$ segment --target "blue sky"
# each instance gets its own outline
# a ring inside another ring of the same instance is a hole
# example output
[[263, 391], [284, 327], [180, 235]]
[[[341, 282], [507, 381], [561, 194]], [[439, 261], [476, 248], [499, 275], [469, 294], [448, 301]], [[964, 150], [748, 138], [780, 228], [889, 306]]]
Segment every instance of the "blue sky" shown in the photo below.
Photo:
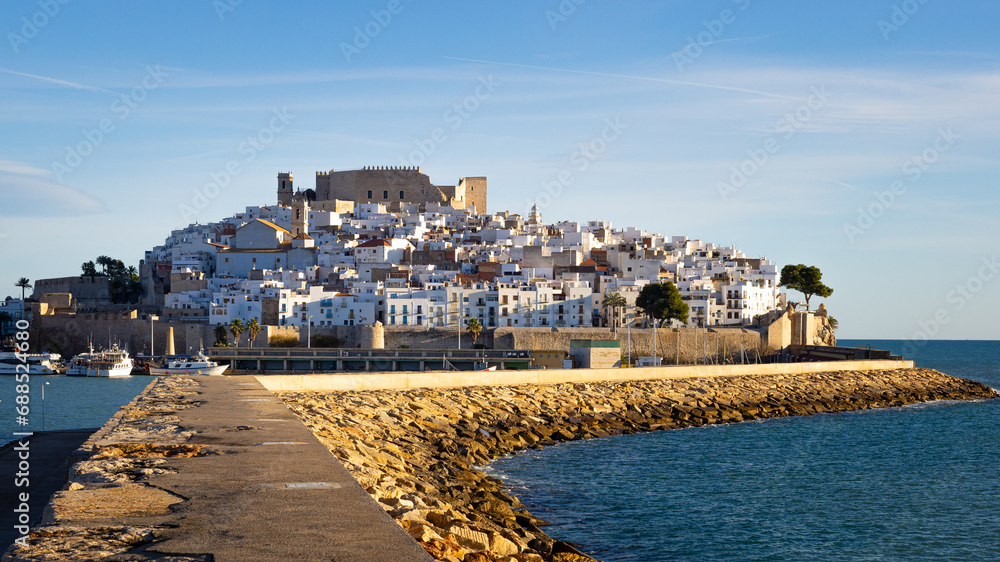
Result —
[[1000, 58], [995, 30], [1000, 6], [987, 1], [849, 0], [833, 3], [745, 0], [634, 2], [563, 1], [450, 3], [425, 1], [263, 3], [251, 1], [95, 2], [5, 2], [0, 9], [4, 40], [0, 51], [0, 192], [0, 295], [17, 295], [15, 279], [75, 275], [83, 262], [104, 253], [134, 264], [174, 228], [221, 219], [248, 206], [274, 202], [277, 171], [292, 171], [300, 188], [312, 187], [314, 171], [376, 165], [420, 164], [436, 184], [451, 184], [464, 176], [488, 176], [491, 210], [523, 211], [538, 200], [546, 220], [609, 219], [615, 224], [731, 245], [778, 262], [818, 265], [835, 293], [827, 302], [844, 338], [999, 338], [1000, 267], [997, 263]]

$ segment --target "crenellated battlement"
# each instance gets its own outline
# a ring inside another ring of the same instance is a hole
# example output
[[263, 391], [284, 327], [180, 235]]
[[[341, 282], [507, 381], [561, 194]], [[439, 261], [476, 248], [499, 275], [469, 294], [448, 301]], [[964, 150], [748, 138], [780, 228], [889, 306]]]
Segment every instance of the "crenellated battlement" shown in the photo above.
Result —
[[[391, 206], [412, 203], [420, 204], [435, 203], [460, 208], [474, 206], [478, 212], [485, 212], [487, 199], [486, 178], [472, 176], [460, 179], [457, 185], [441, 186], [432, 184], [420, 166], [396, 165], [377, 165], [353, 169], [321, 171], [316, 172], [315, 187], [316, 201], [353, 201], [357, 203], [384, 203]], [[279, 201], [283, 199], [279, 191]]]

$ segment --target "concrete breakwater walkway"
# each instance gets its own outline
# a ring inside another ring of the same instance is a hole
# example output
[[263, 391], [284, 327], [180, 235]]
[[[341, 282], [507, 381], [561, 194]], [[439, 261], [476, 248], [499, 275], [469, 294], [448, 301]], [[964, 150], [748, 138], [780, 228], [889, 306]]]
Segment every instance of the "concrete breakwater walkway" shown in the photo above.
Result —
[[42, 523], [33, 527], [23, 546], [13, 545], [3, 560], [214, 561], [314, 560], [371, 561], [431, 560], [427, 553], [396, 524], [287, 408], [252, 377], [179, 377], [161, 377], [88, 439], [77, 453], [82, 460], [71, 468], [69, 483], [49, 501]]
[[299, 392], [279, 394], [390, 515], [436, 559], [474, 561], [547, 561], [590, 560], [572, 546], [551, 538], [541, 530], [546, 523], [527, 512], [517, 498], [505, 491], [501, 482], [474, 469], [502, 455], [570, 440], [767, 418], [879, 408], [943, 399], [959, 400], [996, 398], [998, 394], [984, 385], [925, 369], [705, 377], [636, 381], [432, 389]]

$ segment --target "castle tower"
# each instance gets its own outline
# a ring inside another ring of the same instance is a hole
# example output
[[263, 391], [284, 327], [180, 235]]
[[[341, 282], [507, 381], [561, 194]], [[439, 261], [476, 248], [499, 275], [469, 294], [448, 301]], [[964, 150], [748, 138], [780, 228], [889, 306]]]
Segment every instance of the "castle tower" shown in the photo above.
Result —
[[290, 196], [288, 204], [291, 208], [291, 233], [293, 238], [303, 235], [308, 235], [308, 221], [309, 209], [308, 198], [301, 191], [297, 191], [295, 194]]
[[278, 184], [277, 197], [279, 205], [287, 206], [290, 205], [292, 194], [293, 196], [293, 176], [291, 172], [287, 173], [277, 173]]

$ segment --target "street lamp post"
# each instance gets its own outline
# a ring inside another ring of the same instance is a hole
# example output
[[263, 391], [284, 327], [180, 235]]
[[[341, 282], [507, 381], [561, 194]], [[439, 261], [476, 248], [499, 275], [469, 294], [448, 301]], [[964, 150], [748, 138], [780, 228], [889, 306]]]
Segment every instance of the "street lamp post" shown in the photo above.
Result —
[[42, 431], [45, 431], [45, 386], [50, 384], [49, 382], [45, 382], [42, 387], [42, 426]]

